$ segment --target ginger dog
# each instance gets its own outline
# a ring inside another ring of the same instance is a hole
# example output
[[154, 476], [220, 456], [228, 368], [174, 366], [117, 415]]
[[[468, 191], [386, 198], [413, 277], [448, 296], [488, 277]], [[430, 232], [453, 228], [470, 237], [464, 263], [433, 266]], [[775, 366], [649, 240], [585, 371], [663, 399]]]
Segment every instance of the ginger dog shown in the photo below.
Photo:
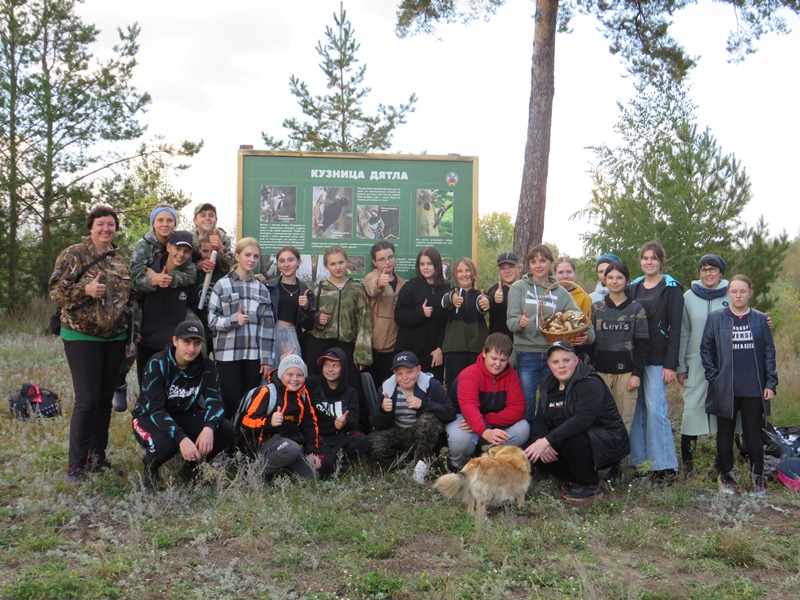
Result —
[[530, 464], [523, 450], [516, 446], [493, 446], [488, 453], [470, 460], [460, 473], [443, 475], [435, 482], [434, 487], [445, 496], [451, 499], [461, 499], [467, 506], [468, 511], [474, 513], [476, 532], [480, 530], [485, 519], [487, 506], [497, 506], [515, 499], [518, 506], [522, 507], [525, 495], [530, 485]]

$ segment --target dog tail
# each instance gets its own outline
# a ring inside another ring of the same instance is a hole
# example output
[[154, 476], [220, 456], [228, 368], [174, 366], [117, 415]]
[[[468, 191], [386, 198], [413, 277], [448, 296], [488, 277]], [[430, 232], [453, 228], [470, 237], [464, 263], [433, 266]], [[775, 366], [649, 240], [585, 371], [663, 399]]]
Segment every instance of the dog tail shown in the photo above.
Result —
[[434, 484], [434, 488], [436, 489], [446, 497], [452, 499], [457, 499], [465, 501], [468, 495], [468, 482], [466, 476], [460, 473], [456, 474], [446, 474], [439, 477]]

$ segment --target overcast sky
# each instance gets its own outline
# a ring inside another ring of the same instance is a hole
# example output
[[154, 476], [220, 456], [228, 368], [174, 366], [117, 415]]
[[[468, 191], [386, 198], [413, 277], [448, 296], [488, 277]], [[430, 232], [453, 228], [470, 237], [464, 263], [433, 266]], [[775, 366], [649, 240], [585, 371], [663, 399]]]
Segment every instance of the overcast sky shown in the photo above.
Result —
[[[282, 119], [301, 114], [287, 83], [292, 73], [308, 83], [313, 94], [326, 92], [315, 48], [339, 6], [338, 0], [296, 0], [292, 2], [233, 0], [222, 4], [205, 0], [87, 0], [79, 11], [102, 31], [101, 46], [110, 47], [116, 27], [138, 21], [142, 29], [135, 80], [140, 90], [151, 92], [153, 102], [144, 118], [152, 135], [162, 135], [171, 141], [204, 139], [206, 146], [176, 183], [197, 202], [212, 202], [218, 206], [221, 223], [230, 228], [235, 224], [238, 146], [246, 143], [260, 149], [262, 130], [283, 138]], [[361, 46], [358, 56], [367, 66], [366, 82], [372, 89], [370, 104], [400, 104], [413, 92], [419, 97], [416, 111], [395, 134], [393, 151], [405, 153], [456, 154], [479, 157], [479, 212], [506, 211], [515, 216], [519, 195], [530, 89], [534, 3], [527, 0], [509, 0], [489, 22], [442, 27], [437, 37], [419, 36], [399, 40], [394, 33], [396, 0], [345, 0], [345, 8]], [[752, 180], [753, 201], [745, 214], [749, 222], [764, 214], [773, 235], [785, 230], [792, 238], [800, 233], [800, 210], [797, 186], [800, 90], [800, 19], [790, 13], [788, 20], [794, 31], [788, 36], [769, 35], [760, 42], [758, 52], [739, 65], [728, 64], [724, 48], [728, 31], [737, 24], [731, 8], [705, 0], [677, 16], [674, 34], [690, 54], [702, 56], [690, 77], [699, 125], [709, 127], [723, 149], [741, 160]], [[629, 99], [633, 88], [620, 61], [607, 52], [608, 46], [589, 17], [575, 17], [571, 35], [559, 34], [556, 45], [556, 85], [544, 239], [573, 255], [583, 254], [578, 236], [591, 226], [568, 218], [590, 198], [591, 180], [586, 172], [594, 156], [586, 147], [614, 142], [613, 127], [618, 115], [617, 102]]]

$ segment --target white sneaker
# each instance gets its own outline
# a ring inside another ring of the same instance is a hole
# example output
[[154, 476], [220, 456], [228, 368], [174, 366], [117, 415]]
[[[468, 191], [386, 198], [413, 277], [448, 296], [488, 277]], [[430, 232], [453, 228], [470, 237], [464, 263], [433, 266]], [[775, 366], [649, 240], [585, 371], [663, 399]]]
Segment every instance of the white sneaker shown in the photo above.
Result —
[[427, 463], [423, 460], [419, 460], [416, 464], [414, 468], [412, 477], [415, 482], [421, 485], [425, 485], [427, 482], [429, 471], [429, 467]]

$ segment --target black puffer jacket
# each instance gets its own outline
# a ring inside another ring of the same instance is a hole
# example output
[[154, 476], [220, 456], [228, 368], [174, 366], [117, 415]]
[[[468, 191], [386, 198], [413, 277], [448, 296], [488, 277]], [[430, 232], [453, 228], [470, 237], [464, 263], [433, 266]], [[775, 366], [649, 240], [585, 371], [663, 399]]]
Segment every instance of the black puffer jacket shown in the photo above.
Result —
[[592, 366], [580, 361], [572, 377], [567, 383], [565, 393], [566, 405], [563, 412], [566, 419], [556, 423], [548, 418], [551, 392], [558, 390], [559, 382], [552, 374], [548, 374], [540, 385], [540, 398], [537, 412], [532, 423], [532, 436], [533, 440], [546, 437], [549, 443], [557, 450], [561, 442], [583, 432], [587, 432], [591, 445], [595, 468], [600, 469], [616, 463], [629, 454], [630, 446], [627, 431], [616, 407], [613, 396]]

